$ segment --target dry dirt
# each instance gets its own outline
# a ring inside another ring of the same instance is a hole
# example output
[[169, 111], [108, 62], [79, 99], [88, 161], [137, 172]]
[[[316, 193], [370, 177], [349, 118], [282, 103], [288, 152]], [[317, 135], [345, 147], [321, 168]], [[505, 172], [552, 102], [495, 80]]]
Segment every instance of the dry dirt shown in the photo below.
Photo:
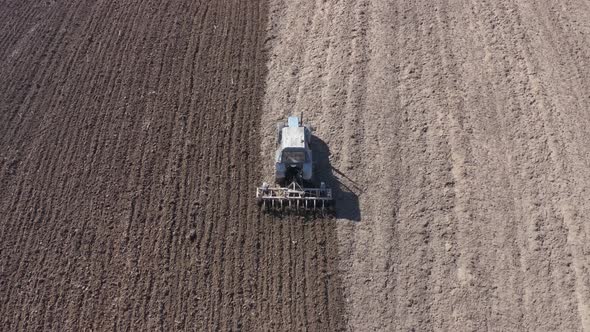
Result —
[[[298, 1], [270, 0], [269, 35], [272, 40], [261, 130], [271, 133], [275, 122], [289, 114], [304, 111], [304, 117], [317, 128], [316, 134], [330, 148], [331, 184], [338, 189], [338, 212], [339, 272], [343, 281], [347, 327], [353, 330], [544, 331], [590, 331], [590, 5], [585, 1], [561, 1], [555, 4], [532, 0], [506, 1]], [[261, 140], [262, 157], [270, 156], [273, 145]], [[267, 179], [272, 174], [270, 166], [263, 171]]]
[[[0, 4], [0, 330], [241, 330], [472, 331], [491, 330], [590, 331], [590, 78], [590, 4], [581, 0], [566, 0], [552, 5], [538, 0], [496, 1], [287, 1], [283, 0], [149, 1], [130, 0], [36, 1], [1, 0]], [[314, 145], [323, 177], [337, 194], [336, 218], [279, 217], [260, 214], [252, 196], [258, 183], [271, 180], [274, 123], [300, 111], [317, 130]]]

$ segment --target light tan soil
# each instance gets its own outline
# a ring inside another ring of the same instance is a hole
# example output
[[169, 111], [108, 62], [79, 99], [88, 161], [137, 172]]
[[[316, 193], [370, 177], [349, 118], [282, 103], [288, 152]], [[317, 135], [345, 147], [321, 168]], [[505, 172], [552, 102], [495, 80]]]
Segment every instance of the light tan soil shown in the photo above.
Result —
[[585, 1], [562, 1], [555, 4], [534, 0], [504, 1], [296, 1], [270, 0], [268, 36], [270, 43], [267, 83], [261, 131], [270, 137], [261, 141], [262, 160], [269, 160], [262, 172], [265, 180], [271, 181], [274, 125], [288, 115], [304, 112], [304, 120], [315, 126], [317, 137], [330, 149], [331, 174], [322, 174], [337, 191], [339, 265], [345, 291], [347, 327], [352, 330], [431, 330], [470, 331], [495, 330], [590, 331], [590, 6]]

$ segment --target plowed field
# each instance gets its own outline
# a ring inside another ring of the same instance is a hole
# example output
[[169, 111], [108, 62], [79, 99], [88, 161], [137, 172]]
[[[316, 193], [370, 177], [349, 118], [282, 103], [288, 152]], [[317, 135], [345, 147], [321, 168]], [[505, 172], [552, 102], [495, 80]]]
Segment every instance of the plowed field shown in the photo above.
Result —
[[[163, 330], [231, 330], [480, 331], [485, 330], [590, 331], [590, 4], [580, 0], [551, 3], [536, 0], [498, 1], [312, 1], [260, 0], [170, 1], [140, 0], [0, 1], [0, 330]], [[275, 123], [300, 112], [315, 128], [319, 176], [335, 189], [337, 210], [335, 218], [261, 215], [253, 199], [256, 186], [271, 179]]]
[[0, 319], [4, 330], [102, 330], [121, 329], [154, 330], [221, 330], [313, 326], [327, 328], [339, 324], [337, 285], [330, 282], [337, 250], [334, 223], [286, 223], [260, 218], [251, 196], [259, 180], [259, 126], [266, 69], [264, 47], [267, 13], [265, 1], [148, 1], [16, 2], [2, 4], [2, 15], [0, 109], [1, 187], [1, 231]]

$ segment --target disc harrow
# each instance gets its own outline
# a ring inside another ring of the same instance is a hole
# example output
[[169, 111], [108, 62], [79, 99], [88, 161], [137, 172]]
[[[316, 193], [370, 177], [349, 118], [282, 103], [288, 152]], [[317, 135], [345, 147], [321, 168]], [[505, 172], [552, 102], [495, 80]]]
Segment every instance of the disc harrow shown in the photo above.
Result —
[[282, 211], [305, 212], [307, 211], [325, 213], [332, 211], [333, 204], [332, 189], [326, 188], [323, 182], [320, 188], [305, 188], [301, 186], [296, 182], [292, 182], [288, 187], [271, 187], [265, 182], [262, 187], [257, 188], [256, 196], [258, 203], [264, 211]]

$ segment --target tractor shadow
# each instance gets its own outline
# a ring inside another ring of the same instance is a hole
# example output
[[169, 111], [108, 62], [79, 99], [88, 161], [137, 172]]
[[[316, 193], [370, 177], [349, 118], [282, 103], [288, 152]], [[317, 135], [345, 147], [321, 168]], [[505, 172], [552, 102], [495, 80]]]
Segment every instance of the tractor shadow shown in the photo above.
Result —
[[335, 206], [335, 217], [339, 219], [345, 219], [356, 222], [360, 221], [361, 217], [358, 195], [362, 192], [362, 188], [355, 182], [342, 172], [331, 165], [329, 157], [330, 153], [328, 145], [317, 136], [312, 135], [310, 146], [313, 154], [314, 164], [314, 172], [318, 183], [323, 180], [328, 187], [332, 189]]

